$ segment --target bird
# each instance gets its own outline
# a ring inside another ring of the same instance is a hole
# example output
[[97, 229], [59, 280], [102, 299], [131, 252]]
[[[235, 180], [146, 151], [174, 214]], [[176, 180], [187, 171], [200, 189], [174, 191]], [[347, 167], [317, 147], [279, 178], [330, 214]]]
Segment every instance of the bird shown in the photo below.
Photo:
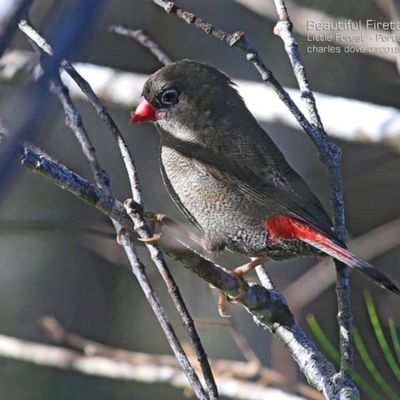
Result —
[[234, 270], [241, 276], [266, 260], [287, 260], [304, 256], [330, 256], [347, 265], [390, 292], [400, 295], [398, 287], [380, 271], [348, 250], [345, 244], [334, 231], [331, 220], [321, 203], [305, 181], [290, 165], [281, 151], [247, 108], [234, 83], [228, 75], [208, 64], [190, 60], [181, 60], [165, 66], [150, 76], [145, 83], [136, 110], [131, 112], [131, 124], [153, 121], [161, 137], [159, 152], [160, 169], [164, 184], [171, 198], [183, 214], [200, 232], [199, 242], [207, 252], [216, 253], [225, 250], [252, 258], [252, 261]]

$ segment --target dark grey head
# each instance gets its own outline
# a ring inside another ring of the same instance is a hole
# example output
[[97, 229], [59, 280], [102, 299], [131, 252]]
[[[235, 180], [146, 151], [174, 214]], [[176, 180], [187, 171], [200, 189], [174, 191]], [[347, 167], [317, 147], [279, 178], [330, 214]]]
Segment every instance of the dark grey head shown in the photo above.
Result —
[[[155, 121], [161, 130], [176, 135], [202, 135], [206, 129], [217, 129], [218, 122], [222, 122], [226, 125], [236, 125], [238, 117], [237, 112], [248, 113], [243, 101], [233, 86], [231, 79], [225, 74], [209, 65], [194, 61], [184, 60], [168, 65], [151, 75], [144, 86], [140, 103], [132, 117], [132, 123], [148, 121]], [[196, 139], [192, 137], [187, 139]]]

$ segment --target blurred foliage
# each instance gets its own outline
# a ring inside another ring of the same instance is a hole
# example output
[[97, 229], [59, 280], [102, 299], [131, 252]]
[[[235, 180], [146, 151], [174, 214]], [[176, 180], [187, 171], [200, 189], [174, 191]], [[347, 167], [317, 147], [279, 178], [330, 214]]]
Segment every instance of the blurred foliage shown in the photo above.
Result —
[[[396, 390], [392, 388], [386, 376], [379, 370], [363, 340], [362, 335], [357, 326], [353, 326], [353, 332], [354, 344], [370, 376], [376, 382], [376, 386], [371, 384], [371, 379], [356, 371], [358, 370], [353, 371], [353, 377], [356, 384], [370, 399], [375, 400], [386, 398], [392, 400], [400, 400], [400, 394]], [[382, 324], [379, 318], [370, 292], [365, 291], [365, 301], [371, 324], [382, 353], [395, 377], [400, 385], [400, 369], [399, 365], [400, 357], [399, 337], [393, 319], [389, 319], [390, 334], [392, 343], [388, 343]], [[312, 314], [307, 317], [308, 323], [314, 334], [336, 365], [340, 365], [340, 353], [337, 345], [333, 343], [323, 330], [317, 320]]]

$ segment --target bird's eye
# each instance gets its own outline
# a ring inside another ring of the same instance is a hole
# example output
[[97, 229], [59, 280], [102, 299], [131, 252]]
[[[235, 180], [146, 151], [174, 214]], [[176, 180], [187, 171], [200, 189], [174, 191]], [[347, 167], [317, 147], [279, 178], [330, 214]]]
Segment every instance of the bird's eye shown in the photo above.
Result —
[[178, 92], [176, 89], [166, 89], [161, 95], [161, 96], [160, 100], [163, 105], [168, 106], [172, 105], [173, 104], [177, 101], [179, 93]]

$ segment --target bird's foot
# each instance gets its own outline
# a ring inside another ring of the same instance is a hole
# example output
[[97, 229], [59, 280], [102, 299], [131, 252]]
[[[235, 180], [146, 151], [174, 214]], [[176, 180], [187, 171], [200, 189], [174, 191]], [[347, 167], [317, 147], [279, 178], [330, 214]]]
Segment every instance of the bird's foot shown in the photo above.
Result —
[[269, 258], [267, 257], [258, 257], [253, 260], [234, 269], [231, 273], [241, 278], [246, 274], [259, 265], [269, 260]]
[[146, 212], [144, 215], [147, 221], [149, 222], [153, 229], [153, 234], [151, 237], [147, 238], [138, 238], [138, 241], [139, 240], [146, 243], [153, 243], [159, 240], [161, 236], [162, 225], [165, 224], [164, 220], [169, 217], [162, 214], [151, 212]]
[[241, 298], [245, 294], [246, 290], [247, 284], [242, 275], [234, 273], [236, 272], [232, 270], [229, 274], [236, 279], [239, 285], [239, 294], [234, 296], [228, 295], [224, 292], [220, 291], [218, 298], [218, 311], [221, 317], [228, 318], [232, 316], [226, 313], [226, 302], [233, 304], [237, 303], [237, 300]]
[[166, 226], [178, 232], [183, 235], [188, 237], [197, 243], [201, 243], [201, 238], [189, 231], [184, 227], [171, 218], [164, 214], [162, 214], [149, 211], [145, 213], [145, 218], [152, 224], [154, 232], [153, 236], [149, 238], [144, 238], [138, 239], [146, 243], [152, 243], [157, 241], [161, 238], [162, 232], [162, 227]]
[[257, 266], [269, 260], [269, 257], [259, 257], [243, 265], [236, 268], [229, 274], [236, 279], [239, 285], [239, 294], [232, 296], [222, 292], [219, 293], [218, 305], [218, 309], [220, 316], [225, 317], [230, 317], [230, 315], [226, 314], [226, 301], [231, 303], [235, 303], [245, 294], [247, 285], [246, 281], [244, 279], [244, 275], [246, 274]]

